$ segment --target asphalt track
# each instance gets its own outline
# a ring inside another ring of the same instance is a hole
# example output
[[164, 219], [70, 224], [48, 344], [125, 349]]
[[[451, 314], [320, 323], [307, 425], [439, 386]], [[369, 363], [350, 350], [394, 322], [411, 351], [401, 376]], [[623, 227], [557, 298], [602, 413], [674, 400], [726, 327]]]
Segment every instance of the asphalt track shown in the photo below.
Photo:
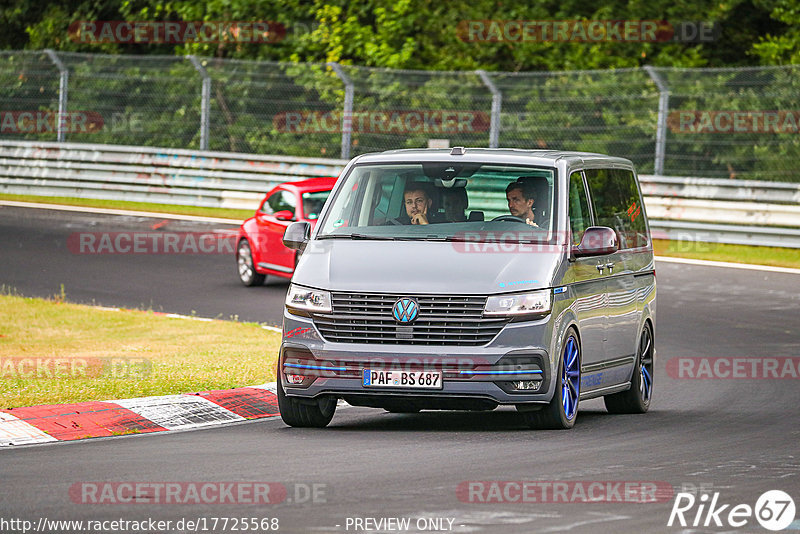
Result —
[[[281, 325], [282, 307], [289, 280], [270, 276], [265, 286], [247, 289], [239, 281], [232, 249], [221, 245], [214, 248], [214, 253], [191, 253], [191, 248], [182, 245], [170, 249], [168, 254], [132, 253], [134, 234], [155, 234], [212, 233], [216, 230], [236, 230], [237, 226], [130, 216], [117, 216], [0, 206], [0, 284], [6, 284], [25, 296], [46, 297], [61, 293], [62, 286], [68, 300], [80, 303], [143, 309], [226, 319], [237, 316], [239, 320]], [[110, 233], [115, 240], [117, 233], [126, 233], [115, 252], [131, 247], [130, 253], [107, 253], [98, 236], [91, 246], [80, 247], [80, 234]], [[153, 242], [145, 237], [145, 246]], [[175, 254], [175, 250], [189, 252]]]
[[[777, 488], [790, 494], [800, 508], [800, 391], [798, 379], [685, 379], [668, 375], [667, 366], [670, 359], [697, 357], [758, 358], [799, 356], [800, 276], [789, 274], [660, 263], [657, 267], [659, 299], [656, 335], [657, 356], [654, 404], [647, 415], [611, 416], [598, 400], [584, 402], [573, 431], [530, 431], [523, 428], [515, 412], [393, 414], [351, 407], [340, 408], [329, 428], [322, 430], [290, 429], [276, 419], [198, 431], [123, 437], [0, 450], [0, 519], [140, 520], [149, 518], [174, 521], [164, 532], [179, 532], [175, 520], [218, 517], [279, 518], [281, 532], [417, 532], [417, 519], [453, 518], [452, 532], [766, 532], [752, 516], [743, 528], [702, 526], [695, 528], [667, 527], [676, 491], [702, 487], [730, 507], [719, 517], [724, 521], [732, 505], [754, 505], [763, 492]], [[232, 257], [221, 255], [83, 255], [71, 253], [65, 243], [72, 232], [149, 229], [154, 220], [64, 213], [0, 207], [0, 281], [29, 296], [58, 294], [63, 283], [68, 300], [113, 306], [144, 307], [170, 312], [245, 319], [278, 324], [286, 282], [275, 282], [258, 289], [239, 286]], [[288, 497], [278, 504], [78, 504], [69, 495], [71, 485], [88, 481], [159, 482], [251, 481], [283, 483]], [[469, 481], [651, 481], [670, 488], [670, 494], [651, 503], [589, 502], [573, 497], [569, 502], [471, 502], [456, 491]], [[354, 518], [411, 518], [410, 529], [354, 529]], [[172, 222], [160, 231], [208, 230], [209, 226]], [[307, 498], [306, 488], [317, 483], [317, 498]], [[697, 505], [685, 514], [690, 526], [698, 509]], [[232, 523], [224, 531], [219, 521], [214, 532], [232, 532]], [[6, 525], [1, 532], [22, 532]]]

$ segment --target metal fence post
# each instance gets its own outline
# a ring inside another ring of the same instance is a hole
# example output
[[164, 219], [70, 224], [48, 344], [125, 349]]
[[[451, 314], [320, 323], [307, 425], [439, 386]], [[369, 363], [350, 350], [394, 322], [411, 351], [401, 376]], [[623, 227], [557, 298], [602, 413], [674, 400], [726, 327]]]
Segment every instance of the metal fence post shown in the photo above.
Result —
[[343, 111], [342, 124], [341, 159], [350, 159], [352, 122], [354, 92], [354, 85], [350, 79], [337, 62], [328, 62], [327, 64], [335, 73], [345, 86], [345, 95]]
[[201, 106], [200, 141], [200, 150], [208, 150], [209, 140], [209, 126], [210, 104], [211, 78], [204, 67], [194, 55], [188, 55], [187, 57], [201, 76], [202, 78]]
[[645, 70], [656, 85], [660, 91], [659, 100], [657, 125], [655, 155], [654, 172], [655, 175], [664, 175], [664, 170], [666, 139], [667, 117], [669, 106], [669, 89], [667, 84], [663, 78], [658, 74], [652, 66], [644, 66]]
[[58, 69], [60, 74], [59, 87], [59, 96], [57, 130], [57, 142], [65, 142], [65, 131], [63, 128], [63, 118], [66, 114], [68, 93], [68, 85], [69, 71], [63, 63], [52, 49], [46, 49], [45, 52]]
[[477, 70], [476, 72], [492, 94], [492, 100], [490, 126], [490, 148], [498, 148], [499, 142], [500, 116], [502, 104], [502, 94], [484, 70]]

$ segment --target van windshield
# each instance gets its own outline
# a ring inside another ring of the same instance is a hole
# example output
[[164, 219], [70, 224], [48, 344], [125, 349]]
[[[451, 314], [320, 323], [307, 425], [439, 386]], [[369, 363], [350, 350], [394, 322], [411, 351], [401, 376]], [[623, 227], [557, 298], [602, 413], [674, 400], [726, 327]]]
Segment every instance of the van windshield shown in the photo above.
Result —
[[555, 170], [551, 168], [472, 163], [427, 162], [411, 164], [367, 164], [355, 166], [344, 180], [322, 222], [317, 238], [432, 240], [460, 240], [468, 232], [470, 241], [482, 233], [510, 232], [521, 241], [549, 241], [554, 231], [553, 218]]

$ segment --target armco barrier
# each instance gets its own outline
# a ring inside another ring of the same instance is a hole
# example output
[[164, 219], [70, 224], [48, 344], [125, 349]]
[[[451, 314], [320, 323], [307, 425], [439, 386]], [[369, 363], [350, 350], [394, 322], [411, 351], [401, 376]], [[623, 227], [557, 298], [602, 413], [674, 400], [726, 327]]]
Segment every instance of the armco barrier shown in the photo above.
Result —
[[[263, 195], [277, 183], [317, 176], [337, 176], [346, 164], [345, 160], [199, 151], [145, 147], [0, 140], [0, 193], [76, 197], [231, 208], [254, 209]], [[642, 189], [654, 236], [681, 240], [761, 245], [800, 248], [800, 184], [718, 179], [640, 175]]]
[[800, 248], [800, 184], [741, 180], [639, 175], [646, 208], [654, 236], [679, 240]]
[[181, 149], [44, 142], [0, 141], [0, 193], [72, 197], [232, 208], [254, 209], [264, 194], [278, 183], [322, 176], [337, 176], [346, 162], [341, 160], [212, 152], [199, 152]]

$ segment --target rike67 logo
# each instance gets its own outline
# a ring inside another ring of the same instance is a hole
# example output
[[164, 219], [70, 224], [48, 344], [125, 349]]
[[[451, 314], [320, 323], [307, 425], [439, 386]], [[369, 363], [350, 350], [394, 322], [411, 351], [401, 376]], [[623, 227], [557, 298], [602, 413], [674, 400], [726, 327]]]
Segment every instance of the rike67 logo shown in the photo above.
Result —
[[697, 527], [727, 527], [740, 528], [749, 524], [753, 518], [764, 528], [773, 531], [785, 530], [794, 520], [796, 510], [794, 501], [790, 495], [780, 490], [771, 490], [762, 494], [757, 500], [754, 507], [747, 504], [741, 504], [733, 505], [720, 502], [720, 493], [716, 491], [712, 494], [704, 493], [697, 496], [691, 493], [680, 492], [676, 494], [675, 500], [666, 526]]

